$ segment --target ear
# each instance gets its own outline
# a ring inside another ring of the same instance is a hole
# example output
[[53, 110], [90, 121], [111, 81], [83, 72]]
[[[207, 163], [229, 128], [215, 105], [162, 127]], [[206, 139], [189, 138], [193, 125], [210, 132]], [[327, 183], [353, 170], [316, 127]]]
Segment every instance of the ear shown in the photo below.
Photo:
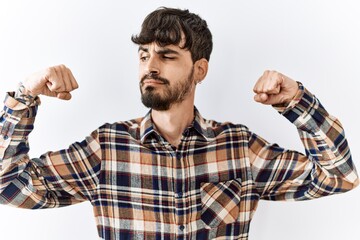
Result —
[[194, 65], [194, 77], [195, 83], [199, 83], [206, 77], [208, 70], [208, 61], [204, 58], [200, 58], [202, 59], [197, 60]]

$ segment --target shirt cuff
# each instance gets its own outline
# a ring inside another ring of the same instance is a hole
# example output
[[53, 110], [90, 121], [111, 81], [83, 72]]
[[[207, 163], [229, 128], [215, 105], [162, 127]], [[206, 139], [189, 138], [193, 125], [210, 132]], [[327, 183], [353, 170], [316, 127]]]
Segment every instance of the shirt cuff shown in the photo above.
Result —
[[19, 101], [14, 98], [15, 94], [15, 92], [8, 92], [5, 97], [4, 104], [8, 111], [7, 112], [10, 110], [12, 115], [14, 115], [18, 117], [21, 117], [25, 115], [25, 117], [34, 117], [36, 114], [37, 108], [41, 103], [40, 98], [36, 97], [33, 102], [29, 105], [27, 105]]
[[305, 88], [302, 84], [303, 83], [298, 82], [299, 88], [296, 94], [290, 103], [284, 106], [273, 106], [279, 113], [286, 117], [289, 121], [293, 123], [301, 116], [305, 113], [308, 113], [316, 101], [316, 99], [314, 95]]

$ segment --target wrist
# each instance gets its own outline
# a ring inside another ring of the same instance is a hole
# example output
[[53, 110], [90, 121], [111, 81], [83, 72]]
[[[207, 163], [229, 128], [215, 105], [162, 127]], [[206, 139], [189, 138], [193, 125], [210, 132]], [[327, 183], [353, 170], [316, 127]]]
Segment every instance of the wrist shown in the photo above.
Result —
[[289, 103], [293, 101], [296, 97], [301, 89], [301, 83], [297, 81], [295, 81], [291, 84], [293, 85], [292, 90], [292, 92], [290, 96], [291, 96], [288, 102]]
[[23, 84], [23, 83], [20, 82], [18, 86], [18, 88], [15, 94], [14, 98], [20, 102], [26, 105], [29, 105], [34, 102], [35, 96], [31, 92], [27, 90]]

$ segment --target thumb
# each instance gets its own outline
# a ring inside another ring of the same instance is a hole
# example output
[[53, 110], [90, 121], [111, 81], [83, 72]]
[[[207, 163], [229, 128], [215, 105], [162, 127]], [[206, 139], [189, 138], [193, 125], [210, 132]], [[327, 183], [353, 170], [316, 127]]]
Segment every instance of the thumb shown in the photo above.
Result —
[[61, 93], [57, 93], [56, 97], [63, 100], [70, 100], [72, 96], [71, 95], [69, 92], [59, 92]]
[[269, 99], [268, 94], [264, 93], [259, 93], [255, 95], [254, 98], [255, 101], [261, 103], [265, 104], [265, 103], [268, 99], [268, 97]]
[[261, 103], [265, 105], [273, 105], [283, 103], [285, 102], [284, 96], [281, 94], [273, 94], [259, 93], [254, 96], [254, 100], [257, 102]]

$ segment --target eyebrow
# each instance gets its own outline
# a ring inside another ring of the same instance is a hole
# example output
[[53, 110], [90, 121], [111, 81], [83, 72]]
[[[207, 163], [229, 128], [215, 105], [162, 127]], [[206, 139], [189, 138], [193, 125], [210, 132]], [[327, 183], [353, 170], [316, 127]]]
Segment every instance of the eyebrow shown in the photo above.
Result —
[[[179, 55], [179, 52], [176, 51], [168, 48], [163, 48], [155, 52], [158, 54], [163, 54], [161, 55], [168, 54], [174, 54]], [[138, 52], [143, 51], [147, 53], [149, 52], [149, 49], [143, 46], [139, 46], [138, 51]]]
[[139, 53], [141, 51], [148, 52], [148, 48], [142, 47], [144, 46], [139, 46], [138, 51]]

